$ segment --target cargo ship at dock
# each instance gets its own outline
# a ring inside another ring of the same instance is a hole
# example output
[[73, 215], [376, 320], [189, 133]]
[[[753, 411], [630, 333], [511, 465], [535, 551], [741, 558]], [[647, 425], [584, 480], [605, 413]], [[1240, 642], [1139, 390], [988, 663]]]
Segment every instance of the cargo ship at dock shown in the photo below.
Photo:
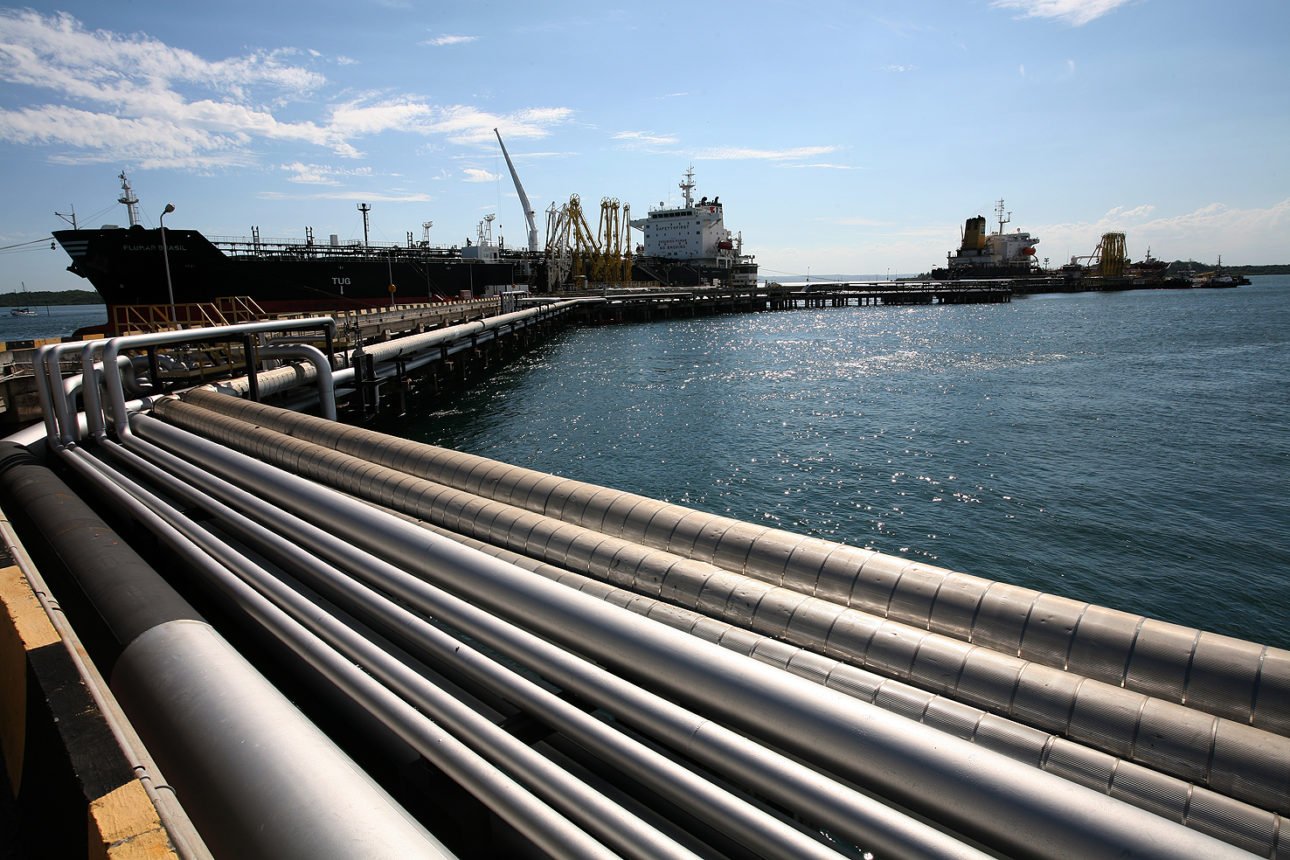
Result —
[[145, 228], [138, 223], [137, 202], [123, 173], [121, 201], [127, 208], [129, 224], [55, 231], [52, 236], [72, 258], [68, 270], [88, 280], [104, 300], [111, 320], [115, 306], [215, 303], [226, 297], [248, 297], [266, 312], [328, 312], [375, 307], [398, 302], [434, 301], [532, 283], [542, 255], [493, 244], [489, 219], [480, 224], [477, 242], [468, 241], [464, 247], [434, 247], [426, 236], [418, 243], [409, 232], [406, 245], [342, 242], [334, 233], [326, 243], [316, 242], [310, 229], [304, 241], [262, 240], [255, 229], [250, 239], [209, 238], [197, 230], [167, 227]]
[[724, 224], [724, 209], [718, 196], [694, 199], [694, 170], [690, 168], [679, 185], [684, 197], [681, 206], [669, 206], [661, 202], [649, 211], [647, 217], [630, 221], [630, 226], [643, 232], [643, 243], [637, 247], [633, 267], [633, 279], [655, 281], [674, 286], [694, 286], [709, 285], [748, 287], [757, 285], [758, 267], [753, 256], [744, 254], [741, 234], [732, 233]]
[[[333, 312], [389, 306], [394, 303], [431, 302], [510, 291], [557, 291], [590, 286], [584, 276], [579, 283], [548, 249], [539, 250], [531, 211], [516, 177], [529, 226], [528, 248], [510, 248], [492, 238], [492, 214], [479, 223], [476, 241], [449, 247], [430, 245], [427, 226], [420, 242], [409, 231], [405, 245], [367, 242], [367, 207], [362, 205], [365, 240], [343, 242], [333, 233], [327, 242], [317, 242], [310, 227], [303, 241], [262, 239], [255, 227], [250, 238], [215, 238], [193, 229], [141, 226], [129, 180], [121, 173], [122, 203], [127, 209], [128, 225], [58, 230], [52, 234], [72, 260], [67, 270], [88, 280], [108, 306], [108, 320], [117, 319], [117, 308], [218, 305], [232, 298], [246, 298], [265, 313]], [[742, 252], [742, 239], [725, 228], [719, 198], [693, 200], [693, 170], [680, 185], [685, 195], [683, 205], [653, 208], [646, 218], [629, 222], [643, 233], [643, 243], [623, 256], [629, 280], [672, 286], [756, 286], [757, 264]], [[606, 255], [599, 243], [590, 250], [593, 257]]]
[[1004, 202], [1001, 198], [996, 205], [998, 230], [988, 234], [985, 216], [975, 216], [966, 220], [959, 249], [948, 253], [946, 267], [931, 270], [930, 277], [935, 280], [1020, 279], [1040, 278], [1049, 276], [1038, 265], [1035, 246], [1041, 241], [1036, 236], [1019, 230], [1012, 233], [1004, 233], [1004, 225], [1011, 221], [1011, 212], [1005, 212]]

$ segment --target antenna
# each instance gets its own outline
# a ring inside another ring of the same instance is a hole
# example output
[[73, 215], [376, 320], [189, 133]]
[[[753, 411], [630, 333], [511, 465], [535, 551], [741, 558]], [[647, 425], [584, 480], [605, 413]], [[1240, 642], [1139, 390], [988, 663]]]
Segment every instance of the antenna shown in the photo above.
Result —
[[55, 215], [71, 225], [73, 230], [78, 230], [76, 213], [73, 204], [70, 213], [65, 213], [55, 212]]
[[358, 210], [362, 213], [364, 234], [364, 248], [368, 247], [369, 243], [369, 229], [368, 214], [371, 208], [369, 204], [365, 203], [357, 204]]
[[138, 206], [139, 200], [134, 195], [124, 170], [119, 175], [123, 192], [118, 202], [127, 206], [129, 226], [133, 227], [139, 224]]
[[684, 201], [687, 208], [692, 207], [692, 191], [695, 187], [693, 180], [694, 171], [691, 164], [685, 175], [685, 180], [679, 184], [680, 189], [684, 192]]
[[1003, 228], [1004, 224], [1009, 223], [1011, 219], [1011, 211], [1007, 212], [1007, 217], [1005, 217], [1004, 199], [997, 200], [996, 210], [996, 214], [999, 220], [999, 234], [1003, 234]]

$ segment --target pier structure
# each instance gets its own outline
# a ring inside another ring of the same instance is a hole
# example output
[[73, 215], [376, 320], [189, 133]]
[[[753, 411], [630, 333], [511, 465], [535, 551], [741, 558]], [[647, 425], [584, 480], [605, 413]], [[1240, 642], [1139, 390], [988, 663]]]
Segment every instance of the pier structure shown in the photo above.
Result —
[[[855, 547], [778, 530], [499, 461], [391, 437], [329, 418], [329, 394], [361, 384], [362, 355], [327, 356], [316, 344], [335, 338], [334, 319], [308, 318], [45, 347], [37, 359], [45, 419], [37, 435], [0, 442], [0, 534], [8, 552], [0, 627], [0, 736], [9, 782], [30, 838], [50, 840], [64, 857], [154, 846], [158, 856], [860, 857], [1285, 857], [1290, 796], [1290, 652]], [[603, 303], [568, 301], [362, 347], [374, 366], [461, 354]], [[151, 377], [161, 364], [129, 359], [185, 342], [244, 342], [301, 362], [175, 392]], [[68, 381], [62, 358], [79, 355], [84, 379]], [[311, 413], [255, 400], [312, 401]]]

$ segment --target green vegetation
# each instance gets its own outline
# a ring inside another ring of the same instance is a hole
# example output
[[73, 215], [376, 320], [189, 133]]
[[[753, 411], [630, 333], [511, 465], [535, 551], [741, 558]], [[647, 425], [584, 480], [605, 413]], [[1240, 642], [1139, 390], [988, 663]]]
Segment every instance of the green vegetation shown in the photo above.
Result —
[[[1253, 276], [1258, 275], [1279, 275], [1290, 274], [1290, 264], [1237, 266], [1225, 264], [1221, 268], [1226, 272], [1233, 275]], [[1197, 272], [1214, 270], [1218, 267], [1216, 263], [1206, 263], [1193, 260], [1187, 261], [1178, 260], [1173, 262], [1169, 265], [1169, 272], [1175, 272], [1192, 270]]]
[[28, 307], [102, 304], [103, 300], [95, 290], [69, 290], [67, 291], [30, 291], [6, 293], [0, 294], [0, 307]]
[[1223, 266], [1224, 270], [1230, 273], [1244, 276], [1265, 275], [1279, 275], [1290, 274], [1290, 264], [1280, 264], [1276, 265], [1248, 266]]

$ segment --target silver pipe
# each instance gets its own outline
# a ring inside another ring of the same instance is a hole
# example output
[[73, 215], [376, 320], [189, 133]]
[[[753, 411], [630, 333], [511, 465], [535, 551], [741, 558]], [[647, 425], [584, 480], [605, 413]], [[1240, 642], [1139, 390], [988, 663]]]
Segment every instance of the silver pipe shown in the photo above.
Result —
[[[370, 684], [350, 665], [354, 661], [466, 741], [505, 763], [500, 769], [514, 772], [562, 813], [627, 857], [695, 857], [692, 853], [596, 791], [450, 695], [273, 576], [203, 530], [194, 530], [191, 539], [245, 582], [240, 586], [219, 572], [219, 584], [296, 653], [360, 699], [365, 707], [377, 710]], [[142, 470], [188, 502], [203, 506], [242, 538], [273, 545], [272, 552], [292, 565], [306, 565], [316, 576], [332, 582], [348, 580], [341, 572], [305, 554], [292, 543], [196, 490], [136, 454], [108, 443], [107, 454]], [[425, 729], [405, 727], [386, 713], [375, 714], [436, 765], [445, 755], [436, 748], [446, 742], [436, 732], [427, 738]], [[448, 642], [445, 651], [456, 659], [467, 646], [440, 633]], [[291, 628], [282, 618], [286, 617], [310, 634], [284, 633], [278, 628]], [[405, 622], [434, 630], [426, 622], [407, 613]], [[540, 843], [550, 847], [562, 832], [557, 830]], [[465, 783], [470, 788], [480, 781], [472, 768]], [[442, 766], [450, 772], [462, 772], [462, 766], [449, 761]], [[799, 850], [782, 856], [787, 859], [808, 856]], [[335, 651], [347, 658], [338, 662], [330, 656]], [[313, 645], [310, 636], [327, 643], [323, 646]], [[267, 598], [277, 609], [259, 605]], [[134, 493], [141, 498], [145, 491], [135, 487]], [[249, 597], [247, 586], [258, 592]], [[150, 507], [157, 502], [149, 493]], [[486, 794], [480, 799], [497, 801]]]
[[[662, 594], [682, 605], [887, 674], [1077, 740], [1095, 748], [1225, 792], [1242, 801], [1283, 812], [1287, 810], [1290, 766], [1290, 739], [1068, 673], [844, 607], [702, 562], [689, 560], [586, 528], [407, 475], [295, 437], [288, 441], [274, 432], [225, 417], [223, 431], [208, 421], [206, 430], [238, 448], [254, 440], [264, 456], [282, 465], [288, 459], [295, 474], [340, 485], [355, 494], [396, 507], [393, 496], [408, 500], [400, 506], [446, 528], [455, 528], [547, 561], [594, 573], [643, 593]], [[178, 419], [192, 406], [169, 403], [162, 412]], [[346, 487], [342, 477], [362, 469], [365, 476], [360, 486]]]
[[[210, 534], [158, 500], [150, 491], [118, 472], [110, 475], [124, 492], [116, 493], [132, 512], [189, 562], [236, 599], [240, 607], [247, 611], [306, 662], [346, 692], [434, 764], [470, 790], [518, 830], [549, 853], [586, 858], [608, 858], [614, 855], [501, 771], [378, 683], [264, 598], [248, 584], [235, 576], [226, 565], [235, 565], [238, 575], [263, 581], [270, 578], [266, 572], [252, 573], [256, 565], [214, 540]], [[318, 613], [317, 606], [304, 611]]]
[[55, 348], [51, 344], [38, 347], [33, 357], [33, 379], [41, 409], [46, 438], [52, 443], [58, 438], [59, 431], [53, 405], [53, 395], [49, 381], [45, 374], [44, 365], [47, 354]]
[[[1029, 854], [1038, 846], [1062, 846], [1063, 850], [1098, 856], [1132, 850], [1144, 857], [1172, 857], [1186, 853], [1218, 857], [1243, 855], [1233, 847], [943, 733], [893, 715], [652, 622], [491, 559], [405, 523], [374, 515], [368, 506], [261, 463], [249, 468], [245, 457], [199, 440], [188, 439], [184, 452], [211, 467], [227, 471], [275, 502], [290, 507], [307, 497], [305, 516], [327, 529], [432, 581], [469, 595], [480, 607], [523, 622], [543, 635], [587, 653], [625, 673], [637, 675], [797, 754], [1005, 849]], [[164, 426], [145, 419], [139, 425], [174, 439]]]
[[[415, 359], [410, 356], [473, 336], [481, 343], [496, 338], [496, 330], [506, 326], [531, 325], [557, 314], [575, 303], [564, 302], [553, 308], [534, 308], [447, 327], [415, 335], [410, 335], [383, 343], [363, 345], [362, 352], [375, 357], [378, 362], [388, 362], [402, 357], [419, 367], [437, 360], [437, 355], [425, 355]], [[257, 376], [257, 383], [263, 395], [273, 394], [312, 380], [310, 366], [294, 369], [282, 368], [265, 372]], [[355, 373], [353, 363], [357, 348], [341, 354], [340, 359], [344, 366], [333, 371], [333, 386], [352, 383]], [[249, 381], [245, 376], [213, 384], [211, 388], [225, 394], [244, 396], [249, 390]], [[471, 347], [469, 343], [450, 348], [450, 355]]]
[[[251, 334], [273, 331], [286, 331], [326, 329], [334, 336], [336, 324], [330, 317], [313, 317], [299, 320], [246, 323], [198, 331], [180, 330], [149, 334], [117, 337], [108, 340], [104, 349], [103, 360], [104, 366], [115, 366], [117, 357], [123, 349], [180, 343], [226, 335]], [[105, 380], [109, 399], [113, 407], [114, 430], [119, 434], [129, 432], [122, 384], [120, 374], [106, 374]]]
[[[819, 843], [716, 788], [711, 783], [620, 734], [586, 713], [451, 637], [420, 618], [317, 559], [315, 552], [302, 552], [279, 534], [312, 535], [314, 540], [325, 540], [326, 534], [197, 468], [135, 436], [129, 446], [200, 489], [174, 488], [182, 497], [214, 514], [225, 528], [282, 563], [288, 562], [296, 569], [307, 569], [309, 584], [348, 606], [361, 606], [362, 616], [377, 616], [404, 636], [414, 633], [422, 646], [518, 704], [522, 704], [653, 789], [767, 856], [791, 857], [832, 856]], [[937, 834], [937, 851], [916, 856], [968, 856], [960, 846]], [[250, 524], [243, 515], [212, 501], [212, 495], [248, 512], [258, 521], [272, 522], [272, 529]], [[383, 566], [383, 562], [367, 556], [358, 561], [363, 567]], [[849, 794], [849, 790], [833, 784], [832, 796]]]
[[[159, 432], [171, 446], [177, 440], [200, 439], [138, 415], [142, 436], [129, 437], [129, 448], [157, 460], [209, 494], [249, 511], [321, 557], [329, 558], [360, 578], [415, 601], [427, 611], [450, 621], [542, 675], [555, 672], [560, 682], [693, 757], [708, 767], [742, 780], [766, 796], [809, 817], [819, 816], [825, 830], [896, 857], [978, 857], [980, 852], [791, 761], [590, 664], [425, 583], [410, 584], [409, 574], [308, 523], [301, 521], [274, 504], [230, 485], [147, 442]], [[576, 731], [587, 726], [581, 712], [519, 683], [505, 691], [555, 723]], [[750, 839], [771, 845], [780, 838], [763, 814], [752, 817], [734, 807], [724, 826], [736, 834], [744, 827]], [[685, 805], [686, 793], [695, 804], [711, 793], [678, 771], [654, 788]], [[596, 752], [613, 757], [613, 737], [596, 728], [581, 736], [583, 741], [604, 740]], [[452, 650], [453, 667], [485, 672], [465, 654]], [[622, 758], [620, 762], [644, 779], [664, 765], [655, 762], [644, 773]], [[377, 609], [400, 619], [406, 612], [385, 604]], [[338, 586], [349, 592], [356, 588], [342, 580]]]
[[1120, 799], [1261, 856], [1277, 856], [1283, 831], [1281, 815], [1046, 732], [1030, 730], [1001, 716], [807, 650], [770, 636], [758, 634], [692, 610], [578, 573], [421, 521], [422, 527], [560, 583], [740, 653], [896, 713], [986, 745], [1010, 757]]
[[261, 347], [260, 352], [262, 356], [273, 357], [280, 356], [305, 358], [313, 367], [323, 419], [335, 421], [337, 416], [334, 392], [333, 372], [327, 356], [319, 349], [309, 344], [271, 344]]
[[[432, 480], [684, 556], [754, 576], [765, 581], [882, 617], [1021, 657], [1029, 661], [1083, 675], [1278, 734], [1290, 735], [1290, 651], [1238, 640], [850, 546], [755, 525], [571, 479], [564, 479], [478, 457], [355, 428], [342, 439], [312, 417], [259, 411], [255, 420], [299, 436], [303, 427], [332, 440], [326, 444]], [[246, 408], [206, 401], [207, 407], [230, 414]]]
[[[199, 820], [203, 836], [216, 855], [269, 857], [370, 856], [451, 856], [218, 635], [208, 624], [190, 619], [160, 623], [132, 639], [115, 663], [111, 685], [139, 732], [182, 792], [186, 809]], [[170, 545], [182, 550], [184, 542], [168, 524], [126, 491], [116, 475], [110, 474], [81, 447], [61, 449], [64, 462], [140, 519]]]

